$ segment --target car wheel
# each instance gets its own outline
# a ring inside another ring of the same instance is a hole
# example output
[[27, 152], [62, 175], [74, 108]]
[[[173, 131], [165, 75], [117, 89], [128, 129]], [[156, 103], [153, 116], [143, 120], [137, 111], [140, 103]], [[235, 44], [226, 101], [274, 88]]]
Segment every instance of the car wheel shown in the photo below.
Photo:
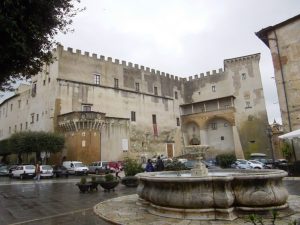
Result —
[[254, 169], [262, 169], [259, 167], [254, 167]]

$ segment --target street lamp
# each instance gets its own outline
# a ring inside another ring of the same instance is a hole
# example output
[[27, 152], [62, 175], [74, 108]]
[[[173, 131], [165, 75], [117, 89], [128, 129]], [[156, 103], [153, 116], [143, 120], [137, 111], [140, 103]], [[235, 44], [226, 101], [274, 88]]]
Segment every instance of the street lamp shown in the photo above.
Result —
[[271, 151], [273, 163], [275, 162], [275, 159], [273, 147], [272, 138], [273, 134], [272, 129], [270, 126], [271, 125], [267, 125], [266, 131], [270, 144]]

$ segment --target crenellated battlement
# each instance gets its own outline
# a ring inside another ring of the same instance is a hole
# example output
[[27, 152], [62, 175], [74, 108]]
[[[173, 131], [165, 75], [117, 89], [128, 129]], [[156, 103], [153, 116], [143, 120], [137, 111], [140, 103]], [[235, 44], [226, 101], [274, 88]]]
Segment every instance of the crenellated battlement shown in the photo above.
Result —
[[241, 61], [251, 60], [255, 59], [259, 60], [260, 58], [260, 53], [255, 53], [257, 54], [253, 54], [239, 57], [227, 59], [224, 60], [224, 64], [229, 63], [233, 63]]
[[[75, 51], [74, 49], [69, 47], [65, 49], [63, 45], [58, 45], [56, 49], [60, 49], [62, 52], [66, 52], [79, 55], [83, 57], [88, 57], [94, 60], [99, 60], [103, 62], [111, 63], [122, 66], [129, 69], [135, 69], [140, 70], [145, 73], [150, 74], [154, 76], [158, 76], [158, 78], [166, 78], [172, 80], [176, 82], [192, 82], [196, 80], [202, 79], [206, 79], [213, 76], [220, 76], [224, 74], [224, 71], [221, 67], [218, 71], [216, 70], [208, 71], [204, 73], [197, 74], [193, 76], [190, 76], [186, 78], [181, 76], [170, 75], [169, 73], [162, 72], [158, 70], [143, 66], [144, 65], [133, 64], [132, 62], [128, 62], [123, 60], [121, 61], [118, 59], [114, 59], [111, 57], [106, 57], [102, 55], [98, 55], [94, 53], [90, 53], [85, 51], [83, 55], [82, 51], [77, 49]], [[227, 62], [229, 63], [238, 60], [246, 60], [254, 57], [258, 57], [261, 55], [259, 54], [256, 54], [252, 55], [246, 56], [230, 59], [228, 59], [224, 60], [224, 63]]]
[[183, 81], [186, 82], [192, 82], [196, 80], [206, 79], [211, 77], [214, 76], [220, 76], [224, 74], [224, 72], [222, 68], [221, 67], [218, 71], [216, 70], [208, 71], [205, 73], [200, 73], [199, 75], [197, 74], [193, 76], [189, 76], [188, 78], [184, 78]]

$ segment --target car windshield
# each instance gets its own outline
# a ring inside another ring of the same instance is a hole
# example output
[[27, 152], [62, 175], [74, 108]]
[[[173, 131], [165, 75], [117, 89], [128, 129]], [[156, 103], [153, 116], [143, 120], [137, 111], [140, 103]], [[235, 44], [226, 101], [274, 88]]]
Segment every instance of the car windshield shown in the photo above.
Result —
[[74, 167], [84, 167], [83, 163], [74, 163]]
[[35, 169], [35, 166], [33, 165], [26, 165], [25, 168], [28, 169]]
[[43, 164], [42, 169], [48, 170], [53, 168], [52, 167], [48, 165], [44, 165]]

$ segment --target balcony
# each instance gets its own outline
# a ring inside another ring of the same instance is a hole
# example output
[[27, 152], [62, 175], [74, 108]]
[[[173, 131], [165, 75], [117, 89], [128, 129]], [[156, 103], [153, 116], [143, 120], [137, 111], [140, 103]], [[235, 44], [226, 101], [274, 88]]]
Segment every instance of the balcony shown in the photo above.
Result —
[[183, 105], [180, 106], [180, 110], [181, 116], [184, 116], [198, 114], [204, 114], [202, 115], [209, 114], [218, 114], [231, 112], [235, 112], [234, 101], [234, 96], [230, 96], [228, 97], [227, 97], [211, 100], [201, 102], [197, 102]]
[[58, 115], [57, 121], [58, 127], [61, 131], [66, 132], [70, 131], [87, 130], [100, 130], [103, 125], [105, 122], [105, 113], [96, 112], [90, 111], [74, 111], [76, 112], [65, 113], [67, 114]]

